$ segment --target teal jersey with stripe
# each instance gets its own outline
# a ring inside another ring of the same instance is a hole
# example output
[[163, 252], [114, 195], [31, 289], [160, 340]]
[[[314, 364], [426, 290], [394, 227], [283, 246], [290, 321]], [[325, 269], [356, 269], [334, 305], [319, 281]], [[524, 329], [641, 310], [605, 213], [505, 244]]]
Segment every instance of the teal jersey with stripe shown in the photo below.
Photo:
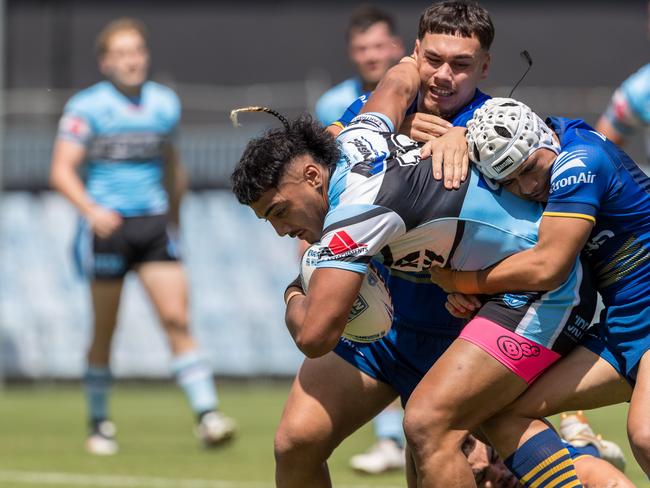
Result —
[[136, 99], [129, 98], [108, 81], [102, 81], [80, 92], [70, 99], [66, 105], [60, 123], [57, 137], [83, 145], [86, 150], [87, 176], [86, 189], [96, 203], [128, 217], [161, 214], [168, 210], [168, 197], [163, 186], [164, 156], [166, 145], [170, 143], [180, 118], [180, 102], [173, 90], [148, 80], [142, 87], [140, 96]]

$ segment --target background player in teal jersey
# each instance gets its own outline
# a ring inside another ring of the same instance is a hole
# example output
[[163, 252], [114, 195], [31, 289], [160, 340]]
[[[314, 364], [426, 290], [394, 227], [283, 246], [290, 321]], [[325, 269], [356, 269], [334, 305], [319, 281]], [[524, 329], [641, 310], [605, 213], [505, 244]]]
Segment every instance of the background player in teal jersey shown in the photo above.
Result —
[[[178, 223], [180, 198], [184, 187], [184, 175], [174, 145], [173, 138], [180, 115], [180, 102], [171, 89], [147, 80], [149, 61], [145, 26], [135, 19], [119, 19], [108, 24], [98, 36], [96, 45], [99, 67], [106, 80], [81, 91], [67, 103], [61, 120], [52, 158], [51, 182], [82, 214], [75, 248], [78, 262], [91, 278], [91, 295], [95, 314], [93, 335], [84, 380], [90, 426], [86, 449], [93, 454], [108, 455], [116, 453], [115, 427], [109, 420], [108, 397], [112, 379], [109, 365], [111, 345], [125, 273], [132, 270], [136, 271], [158, 314], [173, 355], [172, 370], [197, 417], [197, 433], [204, 444], [209, 447], [233, 436], [235, 429], [234, 421], [217, 411], [217, 398], [210, 367], [201, 355], [188, 327], [187, 281], [173, 234]], [[87, 178], [85, 185], [76, 172], [81, 163], [87, 163]]]
[[[650, 180], [628, 156], [615, 145], [582, 121], [551, 117], [546, 122], [562, 146], [559, 154], [543, 150], [532, 151], [528, 143], [548, 128], [531, 124], [532, 111], [525, 105], [510, 99], [495, 99], [476, 113], [468, 131], [471, 157], [486, 174], [500, 181], [505, 188], [522, 197], [547, 203], [539, 231], [539, 240], [535, 247], [509, 257], [492, 268], [480, 272], [436, 271], [433, 278], [447, 290], [465, 293], [494, 293], [504, 288], [549, 289], [566, 275], [571, 262], [582, 250], [596, 275], [597, 286], [605, 306], [593, 335], [587, 337], [583, 345], [549, 371], [512, 409], [518, 417], [545, 415], [574, 408], [594, 408], [608, 404], [630, 401], [627, 430], [633, 452], [642, 469], [650, 475], [650, 340]], [[512, 412], [507, 412], [494, 422], [496, 431], [506, 435], [509, 427], [517, 424], [511, 420]]]
[[386, 71], [404, 55], [403, 43], [397, 34], [395, 20], [390, 14], [370, 5], [362, 5], [353, 12], [350, 18], [346, 32], [348, 56], [357, 73], [355, 77], [345, 80], [331, 88], [320, 97], [316, 104], [315, 110], [317, 119], [326, 126], [338, 120], [348, 106], [356, 99], [363, 94], [374, 90]]

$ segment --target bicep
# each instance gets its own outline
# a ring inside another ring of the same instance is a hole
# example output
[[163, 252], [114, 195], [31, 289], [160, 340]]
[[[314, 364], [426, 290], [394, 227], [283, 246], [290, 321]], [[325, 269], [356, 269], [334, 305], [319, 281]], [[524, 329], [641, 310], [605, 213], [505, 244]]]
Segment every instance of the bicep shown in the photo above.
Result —
[[57, 138], [54, 145], [51, 162], [53, 171], [69, 168], [75, 168], [84, 162], [87, 152], [86, 147], [81, 143], [63, 138]]
[[597, 125], [596, 130], [603, 135], [612, 142], [620, 146], [622, 146], [625, 141], [625, 136], [619, 132], [609, 120], [606, 116], [602, 116], [599, 120]]

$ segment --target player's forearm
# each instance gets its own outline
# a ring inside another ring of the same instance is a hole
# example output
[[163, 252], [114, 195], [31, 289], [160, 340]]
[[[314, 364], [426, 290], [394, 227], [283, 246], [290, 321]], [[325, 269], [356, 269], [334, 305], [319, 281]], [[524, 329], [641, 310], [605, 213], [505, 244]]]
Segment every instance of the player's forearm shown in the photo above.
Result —
[[83, 215], [87, 215], [96, 204], [86, 191], [83, 182], [76, 172], [73, 167], [55, 163], [52, 167], [50, 175], [50, 185], [72, 203], [79, 211]]
[[341, 335], [344, 326], [339, 328], [333, 323], [328, 324], [322, 320], [322, 316], [316, 318], [308, 309], [309, 306], [308, 299], [305, 295], [300, 294], [291, 297], [287, 305], [285, 316], [285, 321], [288, 329], [293, 339], [297, 346], [307, 357], [314, 358], [320, 357], [334, 349]]
[[484, 270], [475, 272], [466, 272], [460, 271], [454, 272], [454, 283], [456, 291], [467, 294], [492, 294], [510, 291], [545, 291], [554, 289], [561, 285], [567, 277], [571, 268], [552, 261], [545, 252], [540, 252], [536, 247], [513, 255], [493, 266]]
[[164, 182], [165, 189], [168, 195], [169, 201], [169, 217], [171, 221], [178, 225], [180, 222], [180, 211], [182, 199], [188, 188], [188, 180], [187, 173], [180, 160], [174, 148], [170, 148], [167, 153], [166, 170]]
[[417, 68], [413, 62], [402, 62], [390, 69], [382, 79], [375, 90], [361, 110], [361, 113], [368, 112], [379, 112], [384, 114], [390, 118], [396, 128], [400, 126], [405, 116], [407, 110], [416, 98], [419, 88], [420, 83]]

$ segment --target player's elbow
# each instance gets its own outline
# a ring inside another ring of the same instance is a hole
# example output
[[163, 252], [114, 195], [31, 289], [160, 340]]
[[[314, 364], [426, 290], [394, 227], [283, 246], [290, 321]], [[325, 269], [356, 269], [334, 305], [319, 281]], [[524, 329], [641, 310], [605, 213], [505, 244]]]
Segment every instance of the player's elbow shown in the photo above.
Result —
[[530, 268], [530, 279], [532, 287], [531, 289], [540, 291], [553, 290], [562, 285], [569, 277], [571, 270], [571, 266], [569, 263], [551, 262], [543, 260]]
[[296, 335], [294, 339], [297, 346], [302, 353], [309, 358], [315, 359], [323, 356], [334, 349], [338, 341], [338, 337], [333, 337], [323, 334], [310, 331], [306, 331]]

